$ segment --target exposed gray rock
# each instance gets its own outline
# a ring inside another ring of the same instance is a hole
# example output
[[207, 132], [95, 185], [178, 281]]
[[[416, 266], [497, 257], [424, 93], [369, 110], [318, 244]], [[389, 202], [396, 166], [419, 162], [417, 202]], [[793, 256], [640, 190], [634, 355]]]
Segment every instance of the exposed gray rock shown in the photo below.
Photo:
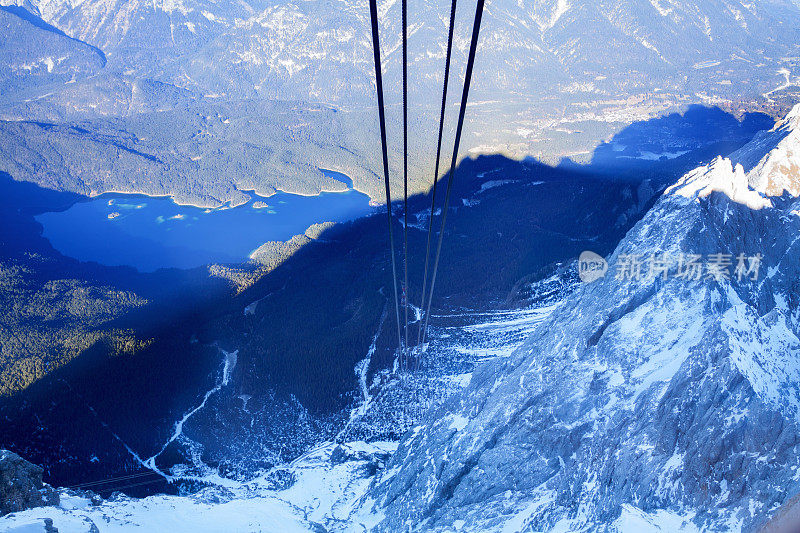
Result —
[[266, 477], [266, 481], [270, 490], [280, 491], [285, 490], [291, 487], [295, 484], [297, 479], [295, 474], [293, 471], [286, 469], [277, 469], [270, 472]]
[[12, 452], [5, 450], [0, 450], [0, 516], [11, 513], [42, 506], [59, 505], [59, 495], [54, 489], [42, 481], [43, 472], [42, 468], [29, 462]]
[[344, 445], [337, 445], [330, 454], [330, 462], [334, 465], [341, 464], [348, 461], [358, 460], [362, 460], [366, 458], [366, 454], [364, 452], [348, 450]]
[[783, 505], [775, 514], [759, 531], [759, 533], [794, 533], [800, 530], [800, 493], [798, 493]]
[[[377, 530], [400, 531], [413, 527], [434, 530], [492, 531], [505, 526], [516, 531], [617, 531], [638, 517], [665, 521], [667, 531], [692, 522], [703, 531], [755, 530], [789, 497], [796, 493], [800, 460], [800, 249], [800, 201], [791, 195], [777, 196], [777, 184], [791, 184], [800, 155], [800, 105], [785, 122], [730, 159], [747, 164], [737, 168], [721, 158], [684, 176], [627, 235], [609, 259], [609, 275], [583, 287], [540, 324], [524, 346], [508, 359], [492, 362], [474, 372], [469, 386], [405, 438], [372, 495], [385, 518]], [[730, 278], [686, 279], [649, 277], [644, 263], [641, 280], [616, 279], [626, 256], [664, 254], [733, 254]], [[756, 280], [735, 275], [736, 254], [763, 255], [760, 273]], [[757, 144], [760, 156], [752, 157]]]

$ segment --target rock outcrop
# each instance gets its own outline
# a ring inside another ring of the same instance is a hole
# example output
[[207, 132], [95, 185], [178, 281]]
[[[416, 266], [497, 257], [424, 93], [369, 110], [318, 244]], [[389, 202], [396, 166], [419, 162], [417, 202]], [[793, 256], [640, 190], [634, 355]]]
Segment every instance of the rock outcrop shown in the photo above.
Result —
[[5, 450], [0, 450], [0, 516], [36, 507], [58, 505], [59, 501], [59, 495], [54, 489], [42, 481], [43, 472], [42, 468], [29, 462], [12, 452]]
[[800, 530], [800, 492], [781, 507], [774, 515], [769, 522], [760, 529], [758, 533], [795, 533]]
[[546, 319], [515, 354], [477, 369], [468, 387], [406, 436], [373, 493], [373, 509], [385, 517], [377, 529], [396, 532], [413, 527], [434, 531], [640, 531], [644, 528], [668, 531], [755, 531], [800, 489], [800, 235], [800, 202], [793, 194], [793, 176], [800, 154], [790, 149], [800, 137], [797, 108], [768, 135], [763, 135], [726, 161], [719, 159], [686, 175], [631, 229], [608, 260], [610, 267], [606, 277], [583, 286]]

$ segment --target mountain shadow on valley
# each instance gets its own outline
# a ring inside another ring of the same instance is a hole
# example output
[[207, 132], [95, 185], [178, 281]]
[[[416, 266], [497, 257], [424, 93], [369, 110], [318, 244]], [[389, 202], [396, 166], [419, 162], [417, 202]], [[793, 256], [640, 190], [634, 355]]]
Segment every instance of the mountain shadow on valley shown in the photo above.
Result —
[[[385, 212], [331, 227], [241, 292], [205, 269], [160, 271], [145, 275], [126, 267], [107, 267], [68, 259], [49, 247], [32, 215], [42, 210], [61, 209], [82, 198], [4, 179], [0, 185], [13, 193], [3, 197], [2, 218], [16, 233], [0, 240], [0, 268], [13, 274], [2, 278], [3, 299], [17, 306], [34, 305], [44, 288], [70, 284], [72, 315], [103, 306], [119, 307], [122, 312], [97, 311], [93, 327], [75, 331], [75, 321], [26, 323], [23, 314], [0, 316], [4, 337], [16, 334], [10, 325], [55, 329], [54, 338], [86, 339], [71, 359], [47, 352], [45, 344], [27, 352], [22, 341], [17, 352], [2, 353], [4, 362], [25, 358], [38, 373], [35, 382], [0, 399], [0, 444], [45, 467], [47, 480], [56, 485], [72, 485], [144, 471], [140, 460], [152, 457], [161, 469], [191, 462], [195, 452], [206, 466], [240, 477], [293, 458], [317, 441], [334, 437], [359, 397], [355, 367], [375, 345], [366, 380], [393, 366], [396, 338]], [[686, 113], [634, 124], [597, 149], [590, 165], [565, 162], [553, 168], [533, 160], [514, 161], [497, 155], [466, 159], [457, 167], [433, 304], [436, 316], [461, 309], [515, 308], [527, 305], [526, 287], [574, 260], [584, 249], [607, 255], [665, 187], [696, 165], [736, 149], [773, 122], [763, 115], [747, 115], [740, 120], [717, 109], [692, 108]], [[419, 306], [430, 194], [409, 198], [409, 302]], [[135, 495], [175, 489], [161, 482], [124, 489]], [[100, 291], [88, 306], [77, 296]], [[399, 237], [404, 231], [396, 215], [393, 232]], [[374, 434], [364, 438], [396, 438], [398, 434]], [[438, 182], [437, 198], [443, 201], [444, 183]], [[189, 472], [202, 474], [202, 465], [192, 465]], [[185, 417], [179, 435], [175, 423]]]

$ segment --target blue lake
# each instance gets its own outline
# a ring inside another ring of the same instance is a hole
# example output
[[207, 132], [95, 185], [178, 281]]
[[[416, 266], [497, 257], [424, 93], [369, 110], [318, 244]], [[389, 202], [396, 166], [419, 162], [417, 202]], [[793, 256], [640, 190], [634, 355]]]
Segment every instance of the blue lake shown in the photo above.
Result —
[[[213, 263], [234, 263], [246, 261], [253, 250], [267, 241], [284, 241], [303, 232], [313, 224], [327, 221], [340, 222], [357, 218], [374, 212], [367, 195], [349, 188], [346, 192], [322, 193], [316, 196], [304, 196], [282, 192], [269, 197], [254, 196], [247, 204], [233, 208], [225, 206], [213, 209], [177, 205], [169, 198], [122, 194], [107, 194], [75, 204], [65, 211], [44, 213], [35, 218], [44, 228], [43, 236], [62, 254], [84, 261], [94, 261], [108, 266], [128, 265], [144, 272], [170, 267], [190, 268]], [[341, 174], [325, 171], [330, 176], [351, 186], [350, 179]]]

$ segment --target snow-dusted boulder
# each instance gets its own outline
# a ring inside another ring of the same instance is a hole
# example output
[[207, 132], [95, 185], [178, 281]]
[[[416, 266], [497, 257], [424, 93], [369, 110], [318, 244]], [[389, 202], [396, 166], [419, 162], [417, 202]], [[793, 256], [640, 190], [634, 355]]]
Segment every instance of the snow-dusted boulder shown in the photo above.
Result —
[[42, 481], [43, 472], [42, 468], [29, 462], [12, 452], [5, 450], [0, 450], [0, 516], [14, 512], [22, 511], [31, 508], [58, 504], [59, 498], [58, 493], [51, 487]]

